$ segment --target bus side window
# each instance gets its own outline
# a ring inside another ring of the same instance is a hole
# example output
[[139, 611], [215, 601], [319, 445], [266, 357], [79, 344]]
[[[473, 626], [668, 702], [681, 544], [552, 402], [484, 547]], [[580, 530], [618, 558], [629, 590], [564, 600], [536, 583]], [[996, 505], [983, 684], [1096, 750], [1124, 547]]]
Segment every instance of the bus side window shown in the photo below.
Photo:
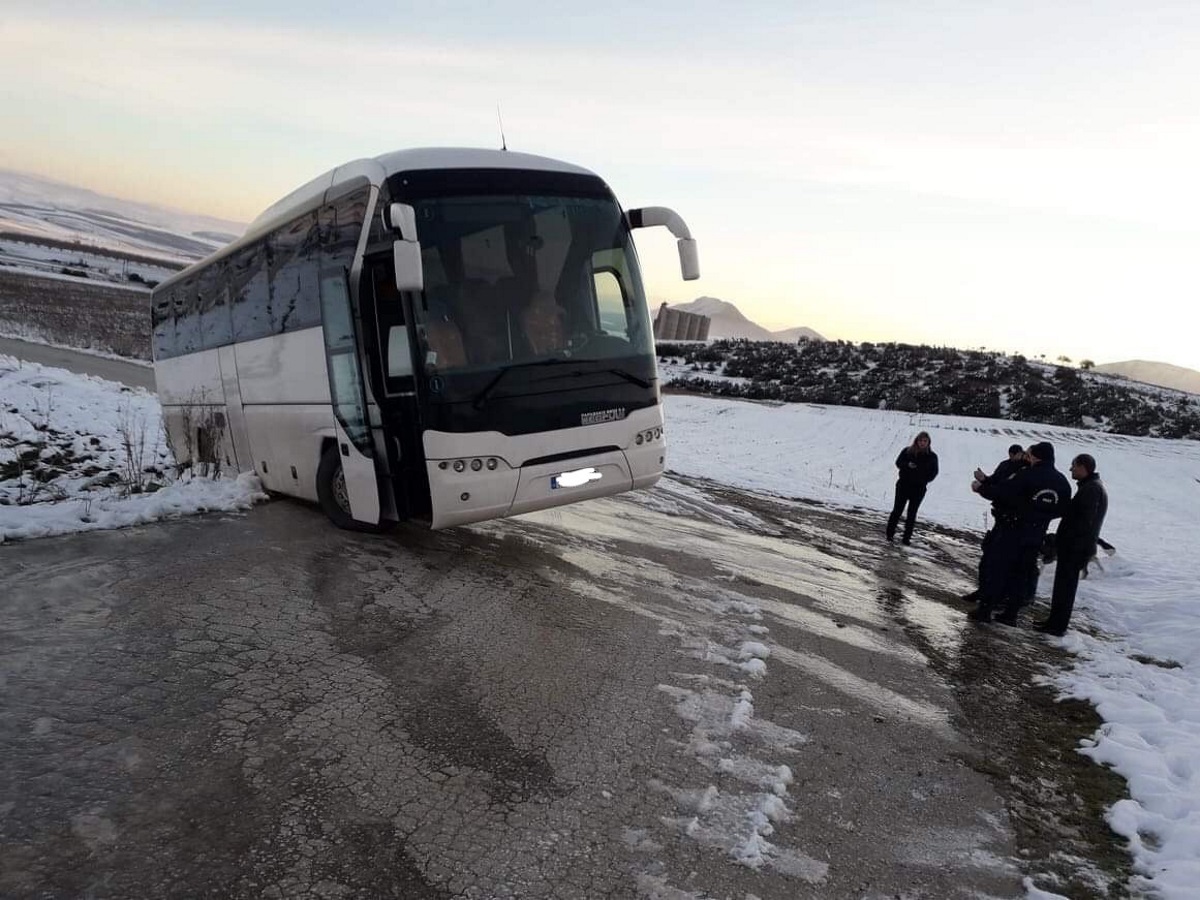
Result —
[[[365, 186], [333, 201], [327, 211], [328, 219], [324, 244], [325, 265], [340, 266], [346, 271], [350, 270], [363, 228], [370, 191], [369, 187]], [[375, 221], [379, 223], [380, 217], [375, 215]], [[381, 195], [380, 203], [384, 203]]]
[[318, 275], [320, 263], [319, 232], [317, 224], [317, 212], [313, 211], [292, 222], [275, 234], [272, 240], [273, 257], [270, 269], [270, 301], [269, 333], [276, 334], [317, 325], [320, 321]]
[[192, 277], [180, 284], [174, 292], [174, 311], [176, 342], [176, 353], [180, 355], [194, 352], [200, 349], [200, 321], [196, 278]]
[[201, 349], [209, 349], [230, 343], [232, 336], [232, 326], [228, 301], [227, 280], [225, 276], [226, 262], [222, 261], [208, 268], [201, 276], [199, 288], [200, 300], [199, 307], [200, 321]]
[[152, 310], [152, 319], [154, 355], [155, 360], [164, 360], [176, 356], [175, 341], [175, 326], [173, 314], [173, 290], [155, 294]]
[[232, 316], [233, 334], [236, 341], [252, 340], [268, 335], [267, 311], [269, 299], [264, 241], [240, 251], [230, 262], [230, 290], [232, 302]]

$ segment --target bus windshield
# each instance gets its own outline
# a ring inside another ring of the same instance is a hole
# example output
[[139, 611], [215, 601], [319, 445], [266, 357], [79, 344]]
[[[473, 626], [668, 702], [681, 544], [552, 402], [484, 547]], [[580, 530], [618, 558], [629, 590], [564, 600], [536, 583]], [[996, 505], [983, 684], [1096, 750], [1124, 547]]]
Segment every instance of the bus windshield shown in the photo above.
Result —
[[636, 257], [619, 207], [611, 198], [523, 195], [433, 197], [414, 202], [423, 257], [425, 288], [416, 309], [421, 360], [427, 373], [483, 372], [543, 360], [603, 361], [640, 356], [653, 358], [652, 332]]

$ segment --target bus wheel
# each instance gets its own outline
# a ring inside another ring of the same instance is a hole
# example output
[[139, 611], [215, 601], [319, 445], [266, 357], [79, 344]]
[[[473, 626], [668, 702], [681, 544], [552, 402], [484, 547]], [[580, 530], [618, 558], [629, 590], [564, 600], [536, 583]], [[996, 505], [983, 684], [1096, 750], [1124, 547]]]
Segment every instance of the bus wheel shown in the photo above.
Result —
[[317, 474], [317, 492], [321, 508], [333, 523], [341, 529], [373, 533], [381, 533], [391, 529], [395, 523], [383, 519], [377, 524], [366, 523], [355, 520], [351, 514], [349, 497], [346, 487], [344, 474], [336, 444], [331, 443], [322, 455]]

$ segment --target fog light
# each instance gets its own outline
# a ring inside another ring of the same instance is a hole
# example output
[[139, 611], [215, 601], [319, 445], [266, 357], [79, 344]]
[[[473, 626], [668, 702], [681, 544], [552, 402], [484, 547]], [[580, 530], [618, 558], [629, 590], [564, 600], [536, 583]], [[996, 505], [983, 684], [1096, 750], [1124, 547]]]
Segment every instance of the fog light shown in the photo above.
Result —
[[447, 461], [441, 461], [439, 464], [439, 469], [444, 470], [448, 469], [448, 465], [449, 465]]
[[487, 461], [487, 468], [490, 470], [496, 470], [498, 463], [496, 459], [492, 458]]
[[454, 461], [453, 466], [455, 472], [460, 472], [464, 471], [465, 467], [465, 462], [460, 459]]
[[662, 435], [662, 429], [660, 428], [656, 428], [655, 431], [655, 437], [656, 439], [660, 439]]
[[483, 465], [482, 460], [477, 458], [472, 460], [470, 464], [472, 471], [480, 471]]
[[641, 445], [644, 441], [642, 433], [638, 433], [635, 438], [635, 445]]
[[460, 496], [460, 500], [464, 502], [468, 501], [470, 497], [469, 492], [463, 492]]

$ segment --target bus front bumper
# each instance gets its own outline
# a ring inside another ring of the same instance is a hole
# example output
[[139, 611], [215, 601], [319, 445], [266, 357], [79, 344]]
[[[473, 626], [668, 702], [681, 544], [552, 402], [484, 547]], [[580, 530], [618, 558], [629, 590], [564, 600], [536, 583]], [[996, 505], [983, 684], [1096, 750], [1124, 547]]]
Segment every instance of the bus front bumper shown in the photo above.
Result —
[[[526, 513], [654, 485], [664, 472], [665, 446], [661, 436], [661, 417], [656, 407], [654, 418], [644, 415], [644, 426], [631, 431], [627, 423], [622, 439], [628, 446], [584, 455], [562, 454], [568, 458], [513, 467], [498, 453], [493, 455], [483, 452], [495, 445], [484, 435], [458, 436], [457, 449], [461, 455], [454, 459], [426, 458], [432, 508], [432, 528], [437, 529]], [[658, 436], [652, 440], [630, 441], [629, 435], [653, 433], [656, 428]], [[603, 438], [588, 434], [590, 445], [602, 444]], [[467, 447], [461, 439], [476, 438]]]

